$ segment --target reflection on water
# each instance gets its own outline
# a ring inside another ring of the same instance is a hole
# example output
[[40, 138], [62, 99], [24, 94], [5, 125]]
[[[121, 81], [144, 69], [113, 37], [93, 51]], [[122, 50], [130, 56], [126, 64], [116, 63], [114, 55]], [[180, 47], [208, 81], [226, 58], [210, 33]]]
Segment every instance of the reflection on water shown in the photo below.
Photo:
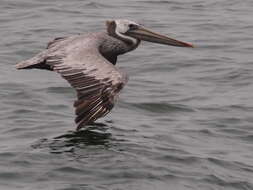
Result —
[[39, 141], [32, 145], [32, 148], [36, 149], [40, 149], [49, 148], [51, 153], [57, 153], [57, 154], [65, 152], [72, 152], [74, 148], [78, 147], [79, 148], [84, 148], [87, 146], [109, 146], [111, 138], [111, 134], [107, 132], [107, 125], [102, 123], [97, 123], [91, 126], [90, 126], [86, 129], [78, 131], [69, 131], [66, 133], [62, 135], [55, 137], [51, 139], [40, 139]]

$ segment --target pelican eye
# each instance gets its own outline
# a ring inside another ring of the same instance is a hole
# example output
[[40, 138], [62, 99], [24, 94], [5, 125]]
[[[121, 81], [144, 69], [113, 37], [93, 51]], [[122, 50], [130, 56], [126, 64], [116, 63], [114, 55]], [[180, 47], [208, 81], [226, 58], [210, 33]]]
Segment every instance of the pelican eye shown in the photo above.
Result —
[[129, 24], [129, 28], [130, 30], [134, 30], [138, 28], [138, 26], [134, 24]]

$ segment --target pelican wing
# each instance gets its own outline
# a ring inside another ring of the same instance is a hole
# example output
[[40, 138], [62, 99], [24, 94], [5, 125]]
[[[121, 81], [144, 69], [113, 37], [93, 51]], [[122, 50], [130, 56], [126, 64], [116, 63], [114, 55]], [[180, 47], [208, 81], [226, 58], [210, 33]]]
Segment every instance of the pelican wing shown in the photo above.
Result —
[[[49, 65], [65, 79], [69, 82], [72, 87], [76, 89], [78, 98], [74, 104], [76, 116], [75, 122], [77, 123], [77, 131], [84, 126], [93, 122], [97, 119], [105, 115], [113, 108], [114, 104], [119, 92], [123, 87], [127, 81], [127, 76], [110, 63], [98, 52], [97, 48], [92, 48], [92, 44], [89, 45], [88, 42], [85, 42], [86, 46], [76, 45], [69, 46], [68, 48], [62, 49], [56, 47], [57, 51], [53, 51], [48, 55], [46, 60], [46, 64]], [[51, 44], [49, 47], [55, 47]]]

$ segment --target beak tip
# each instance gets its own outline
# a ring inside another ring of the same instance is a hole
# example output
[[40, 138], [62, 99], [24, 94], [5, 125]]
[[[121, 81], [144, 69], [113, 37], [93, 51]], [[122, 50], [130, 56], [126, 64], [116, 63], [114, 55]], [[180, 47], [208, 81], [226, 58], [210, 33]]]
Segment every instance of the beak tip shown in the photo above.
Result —
[[185, 46], [191, 48], [195, 48], [195, 46], [193, 44], [189, 43], [185, 43]]

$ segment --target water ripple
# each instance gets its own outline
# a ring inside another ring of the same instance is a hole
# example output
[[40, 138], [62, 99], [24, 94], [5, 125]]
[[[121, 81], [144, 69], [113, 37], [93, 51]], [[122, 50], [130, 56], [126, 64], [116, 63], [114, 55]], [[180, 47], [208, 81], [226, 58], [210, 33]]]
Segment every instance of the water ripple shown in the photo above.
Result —
[[[231, 0], [216, 0], [212, 1], [196, 0], [177, 1], [173, 0], [139, 0], [135, 1], [111, 0], [106, 1], [96, 0], [83, 1], [79, 0], [42, 0], [2, 0], [0, 8], [1, 39], [0, 54], [0, 120], [0, 189], [12, 190], [19, 189], [57, 189], [61, 190], [80, 189], [147, 189], [214, 190], [252, 190], [253, 168], [253, 135], [252, 70], [252, 20], [253, 4], [252, 0], [239, 1]], [[178, 48], [143, 42], [137, 50], [125, 55], [119, 56], [117, 66], [124, 67], [131, 79], [120, 95], [119, 100], [110, 114], [85, 130], [75, 132], [73, 102], [76, 98], [76, 93], [67, 83], [54, 73], [36, 70], [18, 71], [14, 68], [15, 63], [29, 58], [41, 51], [52, 38], [91, 31], [100, 31], [105, 29], [105, 19], [126, 18], [137, 21], [153, 30], [184, 41], [193, 42], [196, 48]]]
[[160, 113], [177, 112], [194, 112], [194, 110], [186, 106], [178, 104], [159, 103], [135, 103], [137, 104], [132, 103], [131, 105], [134, 107], [147, 111], [155, 113]]

